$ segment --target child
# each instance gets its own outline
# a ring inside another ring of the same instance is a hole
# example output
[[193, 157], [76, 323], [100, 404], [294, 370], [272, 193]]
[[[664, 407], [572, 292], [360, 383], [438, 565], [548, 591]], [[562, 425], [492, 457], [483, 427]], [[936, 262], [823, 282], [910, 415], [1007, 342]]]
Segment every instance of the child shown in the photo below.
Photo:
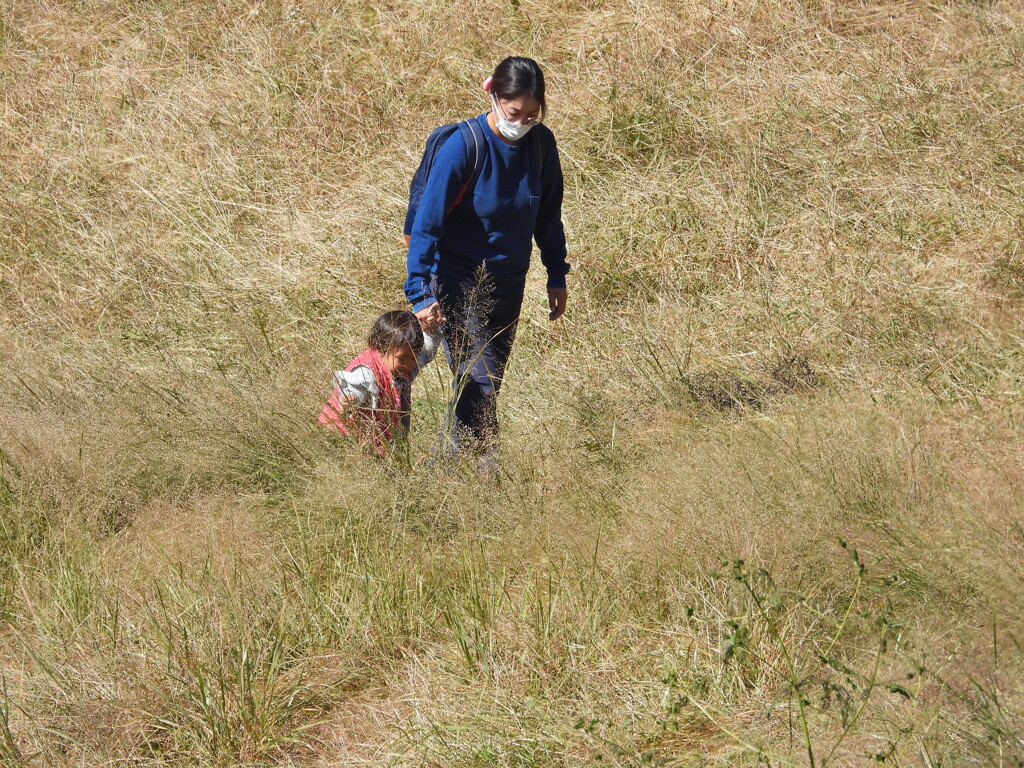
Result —
[[380, 456], [397, 439], [406, 435], [409, 428], [412, 384], [420, 368], [430, 362], [436, 354], [440, 336], [424, 332], [415, 316], [409, 311], [390, 311], [379, 316], [370, 331], [367, 349], [353, 360], [345, 370], [334, 373], [332, 395], [321, 411], [318, 422], [348, 437], [374, 445]]

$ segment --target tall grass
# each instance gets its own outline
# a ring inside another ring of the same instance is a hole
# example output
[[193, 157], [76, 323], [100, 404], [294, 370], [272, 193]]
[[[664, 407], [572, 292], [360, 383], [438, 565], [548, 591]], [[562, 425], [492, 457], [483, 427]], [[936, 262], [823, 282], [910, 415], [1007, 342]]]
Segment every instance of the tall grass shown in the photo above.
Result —
[[[134, 765], [1018, 765], [1023, 758], [1022, 629], [1020, 218], [1024, 15], [1016, 3], [651, 2], [556, 0], [360, 3], [0, 2], [0, 763], [25, 766]], [[568, 315], [549, 324], [541, 271], [533, 271], [501, 402], [501, 482], [484, 484], [470, 462], [425, 463], [449, 404], [450, 372], [440, 363], [418, 378], [409, 456], [382, 461], [329, 444], [314, 422], [334, 369], [355, 353], [373, 316], [400, 303], [405, 258], [399, 230], [408, 182], [429, 128], [487, 108], [478, 83], [505, 53], [535, 55], [548, 73], [550, 114], [566, 175], [565, 219], [573, 264]]]

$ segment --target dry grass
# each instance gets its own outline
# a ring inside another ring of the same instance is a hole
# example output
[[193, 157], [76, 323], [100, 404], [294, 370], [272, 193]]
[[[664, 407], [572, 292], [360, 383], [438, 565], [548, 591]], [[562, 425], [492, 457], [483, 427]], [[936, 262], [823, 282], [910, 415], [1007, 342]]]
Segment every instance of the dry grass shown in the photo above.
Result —
[[[1017, 3], [711, 2], [544, 0], [360, 3], [0, 1], [0, 763], [13, 766], [416, 765], [456, 766], [1019, 765], [1024, 756], [1022, 452], [1021, 195], [1024, 188], [1024, 16]], [[565, 217], [572, 248], [571, 312], [554, 327], [546, 323], [541, 275], [534, 273], [503, 403], [504, 467], [498, 486], [482, 486], [471, 467], [422, 465], [445, 405], [447, 377], [438, 366], [420, 379], [409, 461], [380, 462], [330, 446], [312, 423], [333, 369], [357, 351], [371, 317], [401, 301], [404, 194], [428, 128], [485, 108], [477, 83], [506, 51], [536, 56], [545, 66], [567, 185]]]

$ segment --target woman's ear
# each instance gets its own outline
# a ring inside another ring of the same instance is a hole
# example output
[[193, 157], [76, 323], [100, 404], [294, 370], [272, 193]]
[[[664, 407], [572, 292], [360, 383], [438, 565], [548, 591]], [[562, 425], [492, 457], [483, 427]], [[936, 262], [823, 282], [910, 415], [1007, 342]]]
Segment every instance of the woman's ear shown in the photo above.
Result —
[[483, 90], [489, 92], [492, 82], [493, 77], [489, 76], [483, 81], [482, 86]]

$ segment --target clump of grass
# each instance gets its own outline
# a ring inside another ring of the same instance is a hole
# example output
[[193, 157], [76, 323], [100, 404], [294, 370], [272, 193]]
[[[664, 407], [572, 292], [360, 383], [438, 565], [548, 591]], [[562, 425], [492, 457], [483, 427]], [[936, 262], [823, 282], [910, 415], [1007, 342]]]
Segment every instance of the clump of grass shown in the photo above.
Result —
[[291, 654], [282, 644], [282, 638], [274, 638], [267, 647], [252, 646], [244, 642], [236, 646], [218, 649], [214, 663], [192, 658], [188, 652], [178, 657], [168, 672], [166, 689], [153, 691], [161, 705], [152, 712], [145, 747], [152, 755], [186, 756], [204, 754], [214, 761], [234, 760], [257, 761], [287, 751], [301, 742], [302, 732], [310, 728], [322, 714], [325, 701], [324, 682], [310, 683], [289, 658]]
[[1015, 245], [995, 259], [990, 270], [991, 278], [997, 289], [1002, 291], [1007, 298], [1016, 299], [1024, 295], [1024, 265]]
[[820, 385], [820, 378], [811, 367], [806, 357], [794, 355], [782, 355], [768, 365], [763, 373], [750, 375], [724, 372], [695, 372], [682, 375], [682, 383], [688, 395], [695, 403], [704, 404], [720, 410], [739, 408], [759, 409], [784, 394], [807, 392]]
[[25, 758], [11, 729], [11, 708], [6, 679], [2, 679], [0, 683], [2, 687], [2, 701], [0, 701], [0, 756], [6, 765], [20, 766], [25, 764]]

